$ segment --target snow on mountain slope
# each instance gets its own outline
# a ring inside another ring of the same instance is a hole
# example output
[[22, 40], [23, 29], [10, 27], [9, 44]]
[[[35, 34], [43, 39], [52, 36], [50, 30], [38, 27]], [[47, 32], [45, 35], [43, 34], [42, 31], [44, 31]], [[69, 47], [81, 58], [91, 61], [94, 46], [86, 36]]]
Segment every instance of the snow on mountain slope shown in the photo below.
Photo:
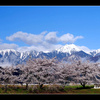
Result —
[[10, 52], [15, 52], [13, 53], [17, 54], [17, 51], [13, 49], [7, 49], [3, 50], [0, 50], [0, 54], [5, 55], [5, 53], [8, 53], [9, 56]]
[[6, 56], [8, 55], [9, 57], [11, 53], [15, 54], [16, 56], [20, 55], [19, 59], [20, 57], [20, 59], [24, 59], [28, 56], [37, 56], [38, 54], [38, 52], [34, 50], [32, 51], [30, 51], [20, 52], [13, 49], [7, 49], [3, 50], [0, 50], [0, 54], [3, 56], [7, 55]]
[[100, 53], [100, 49], [98, 49], [94, 51], [97, 53], [95, 54]]
[[90, 51], [87, 47], [83, 46], [79, 46], [72, 44], [66, 44], [66, 45], [62, 47], [57, 50], [58, 52], [62, 52], [71, 54], [72, 52], [76, 52], [83, 51], [88, 54], [90, 54]]
[[82, 51], [80, 50], [82, 49], [78, 48], [79, 47], [73, 44], [66, 44], [66, 45], [62, 47], [57, 50], [58, 52], [62, 52], [71, 54], [71, 52], [76, 51]]
[[3, 64], [7, 63], [16, 64], [14, 65], [18, 64], [23, 63], [29, 59], [30, 57], [33, 58], [43, 58], [44, 56], [48, 58], [50, 58], [57, 57], [57, 58], [59, 61], [65, 59], [66, 59], [66, 61], [69, 59], [75, 59], [82, 58], [86, 59], [87, 58], [89, 60], [96, 61], [100, 59], [100, 49], [95, 50], [90, 52], [88, 48], [84, 46], [79, 46], [72, 44], [65, 44], [67, 45], [63, 46], [60, 48], [51, 52], [46, 52], [42, 51], [40, 52], [33, 50], [29, 51], [21, 52], [11, 49], [0, 50], [0, 63]]
[[90, 52], [92, 56], [100, 55], [100, 49], [96, 49], [98, 50], [92, 50], [94, 51]]
[[[56, 49], [58, 53], [59, 52], [67, 53], [71, 54], [73, 52], [84, 51], [86, 53], [91, 54], [91, 53], [86, 51], [82, 49], [82, 46], [78, 46], [73, 44], [65, 44], [67, 45], [60, 47], [62, 48]], [[39, 52], [35, 51], [36, 50], [30, 51], [20, 52], [13, 49], [6, 49], [4, 50], [0, 50], [0, 54], [5, 55], [5, 53], [8, 53], [8, 56], [10, 52], [12, 52], [16, 54], [17, 56], [17, 53], [20, 53], [20, 59], [24, 58], [24, 59], [28, 56], [29, 56], [31, 52], [31, 55], [38, 56]], [[94, 51], [95, 55], [96, 54], [99, 52], [100, 52], [100, 49], [96, 50], [98, 51]], [[50, 52], [46, 52], [42, 51], [45, 53], [49, 53]], [[95, 52], [96, 52], [97, 53], [95, 53]]]

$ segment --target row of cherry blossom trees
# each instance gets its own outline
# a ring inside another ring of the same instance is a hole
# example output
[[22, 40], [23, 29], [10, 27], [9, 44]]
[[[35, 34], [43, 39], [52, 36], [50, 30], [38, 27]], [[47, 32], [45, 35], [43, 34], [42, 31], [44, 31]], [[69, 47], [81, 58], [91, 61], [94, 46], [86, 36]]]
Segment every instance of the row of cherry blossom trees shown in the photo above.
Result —
[[28, 85], [31, 84], [38, 84], [40, 87], [41, 89], [43, 86], [43, 84], [60, 84], [65, 86], [68, 83], [72, 82], [81, 84], [84, 87], [84, 89], [86, 84], [97, 83], [95, 82], [99, 83], [100, 81], [99, 76], [100, 78], [100, 72], [99, 63], [90, 63], [89, 61], [85, 62], [80, 61], [82, 60], [77, 61], [73, 61], [69, 63], [59, 62], [54, 58], [52, 59], [46, 59], [44, 56], [44, 59], [39, 58], [31, 60], [31, 59], [28, 60], [25, 65], [23, 64], [17, 65], [16, 67], [10, 66], [12, 67], [0, 67], [0, 84], [4, 84], [5, 86], [5, 92], [7, 89], [7, 85], [10, 84], [17, 84], [19, 83], [23, 85], [25, 82], [26, 86], [26, 89], [28, 89]]

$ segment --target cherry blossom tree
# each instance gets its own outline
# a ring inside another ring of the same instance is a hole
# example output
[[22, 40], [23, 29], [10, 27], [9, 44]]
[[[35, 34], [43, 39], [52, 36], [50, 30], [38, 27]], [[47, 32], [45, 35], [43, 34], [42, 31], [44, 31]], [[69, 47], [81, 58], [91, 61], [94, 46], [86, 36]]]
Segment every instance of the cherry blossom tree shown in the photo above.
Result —
[[[25, 84], [26, 82], [26, 89], [28, 89], [28, 85], [31, 81], [29, 77], [31, 75], [30, 70], [31, 72], [31, 67], [29, 67], [25, 65], [21, 64], [23, 65], [20, 64], [16, 66], [16, 69], [18, 69], [22, 72], [17, 76], [16, 80], [17, 78], [17, 82], [21, 84], [22, 86], [24, 82]], [[17, 72], [18, 72], [18, 71], [17, 70]]]
[[58, 80], [58, 84], [60, 82], [64, 87], [66, 84], [71, 82], [72, 72], [73, 74], [73, 67], [75, 67], [71, 65], [73, 64], [65, 63], [61, 62], [60, 64], [60, 68], [59, 68], [58, 72], [55, 73], [59, 76]]
[[30, 58], [26, 63], [26, 65], [18, 65], [17, 68], [19, 68], [22, 72], [17, 78], [18, 81], [22, 83], [26, 83], [26, 89], [28, 89], [28, 84], [35, 84], [33, 83], [39, 84], [40, 88], [42, 88], [43, 84], [46, 84], [44, 83], [48, 84], [52, 83], [56, 80], [55, 77], [55, 73], [57, 72], [58, 68], [57, 69], [58, 65], [58, 64], [56, 60], [54, 59], [56, 58], [51, 59], [47, 59], [44, 57], [43, 59], [39, 58], [31, 60]]
[[100, 77], [100, 70], [99, 63], [90, 63], [89, 61], [83, 62], [81, 60], [77, 61], [75, 61], [68, 63], [59, 62], [54, 58], [50, 59], [46, 59], [45, 56], [42, 60], [42, 58], [37, 58], [32, 60], [30, 59], [27, 61], [25, 65], [24, 64], [20, 64], [15, 67], [11, 66], [12, 67], [8, 67], [0, 68], [0, 83], [5, 85], [5, 91], [7, 91], [7, 85], [10, 84], [23, 83], [21, 84], [26, 83], [26, 89], [28, 89], [28, 85], [31, 84], [39, 84], [40, 88], [44, 87], [43, 86], [43, 84], [51, 84], [60, 83], [65, 86], [66, 84], [71, 82], [80, 83], [85, 89], [86, 84], [88, 84], [94, 82], [100, 82], [100, 79], [97, 77]]
[[0, 83], [4, 85], [5, 87], [5, 92], [7, 92], [7, 88], [8, 84], [12, 84], [13, 82], [13, 78], [14, 80], [15, 76], [13, 76], [12, 72], [13, 70], [12, 65], [11, 67], [7, 67], [7, 66], [3, 68], [0, 68]]
[[55, 59], [56, 58], [51, 59], [47, 59], [44, 57], [43, 59], [39, 58], [31, 60], [30, 59], [27, 63], [27, 66], [31, 67], [32, 71], [31, 69], [32, 73], [31, 71], [31, 76], [35, 78], [37, 83], [39, 84], [40, 88], [42, 88], [43, 84], [46, 84], [44, 83], [48, 84], [53, 83], [55, 79], [55, 74], [57, 70], [58, 64]]
[[83, 62], [80, 60], [81, 61], [77, 61], [71, 65], [75, 67], [72, 68], [72, 77], [74, 81], [74, 82], [79, 83], [83, 86], [84, 89], [85, 87], [85, 86], [88, 82], [88, 84], [93, 82], [97, 80], [96, 74], [97, 76], [98, 72], [98, 65], [100, 64], [96, 63], [97, 64], [93, 63], [88, 62], [90, 61]]

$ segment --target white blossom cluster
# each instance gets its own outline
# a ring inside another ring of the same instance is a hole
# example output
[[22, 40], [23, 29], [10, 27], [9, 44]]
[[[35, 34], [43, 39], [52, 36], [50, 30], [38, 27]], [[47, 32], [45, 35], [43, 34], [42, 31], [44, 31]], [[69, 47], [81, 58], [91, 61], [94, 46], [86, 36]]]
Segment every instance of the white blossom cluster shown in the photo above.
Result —
[[42, 58], [38, 58], [36, 59], [32, 59], [34, 60], [29, 59], [26, 64], [27, 65], [20, 65], [22, 64], [15, 66], [17, 67], [10, 66], [12, 67], [3, 67], [5, 68], [0, 67], [0, 84], [5, 84], [3, 85], [12, 84], [19, 84], [17, 83], [26, 84], [27, 88], [28, 86], [28, 84], [39, 84], [42, 88], [43, 84], [60, 84], [65, 85], [72, 82], [76, 83], [80, 83], [84, 88], [86, 84], [97, 83], [99, 83], [100, 81], [100, 72], [99, 63], [90, 63], [89, 61], [85, 62], [80, 61], [76, 61], [69, 63], [58, 62], [55, 58], [51, 59], [45, 59], [47, 58], [41, 59]]

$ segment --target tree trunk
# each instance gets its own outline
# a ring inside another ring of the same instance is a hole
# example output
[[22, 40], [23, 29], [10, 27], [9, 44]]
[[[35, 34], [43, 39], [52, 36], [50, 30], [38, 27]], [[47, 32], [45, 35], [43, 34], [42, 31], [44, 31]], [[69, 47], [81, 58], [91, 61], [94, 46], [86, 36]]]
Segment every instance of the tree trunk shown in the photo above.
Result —
[[84, 89], [86, 84], [85, 82], [84, 82], [80, 82], [80, 83], [83, 87]]
[[28, 83], [26, 83], [26, 90], [28, 90]]
[[23, 83], [19, 83], [21, 84], [22, 87], [23, 85]]
[[39, 84], [41, 90], [43, 88], [43, 84]]
[[85, 84], [81, 85], [84, 87], [82, 88], [85, 88]]
[[81, 83], [81, 84], [83, 87], [84, 89], [86, 84], [85, 83]]
[[7, 92], [7, 85], [5, 85], [4, 91]]

